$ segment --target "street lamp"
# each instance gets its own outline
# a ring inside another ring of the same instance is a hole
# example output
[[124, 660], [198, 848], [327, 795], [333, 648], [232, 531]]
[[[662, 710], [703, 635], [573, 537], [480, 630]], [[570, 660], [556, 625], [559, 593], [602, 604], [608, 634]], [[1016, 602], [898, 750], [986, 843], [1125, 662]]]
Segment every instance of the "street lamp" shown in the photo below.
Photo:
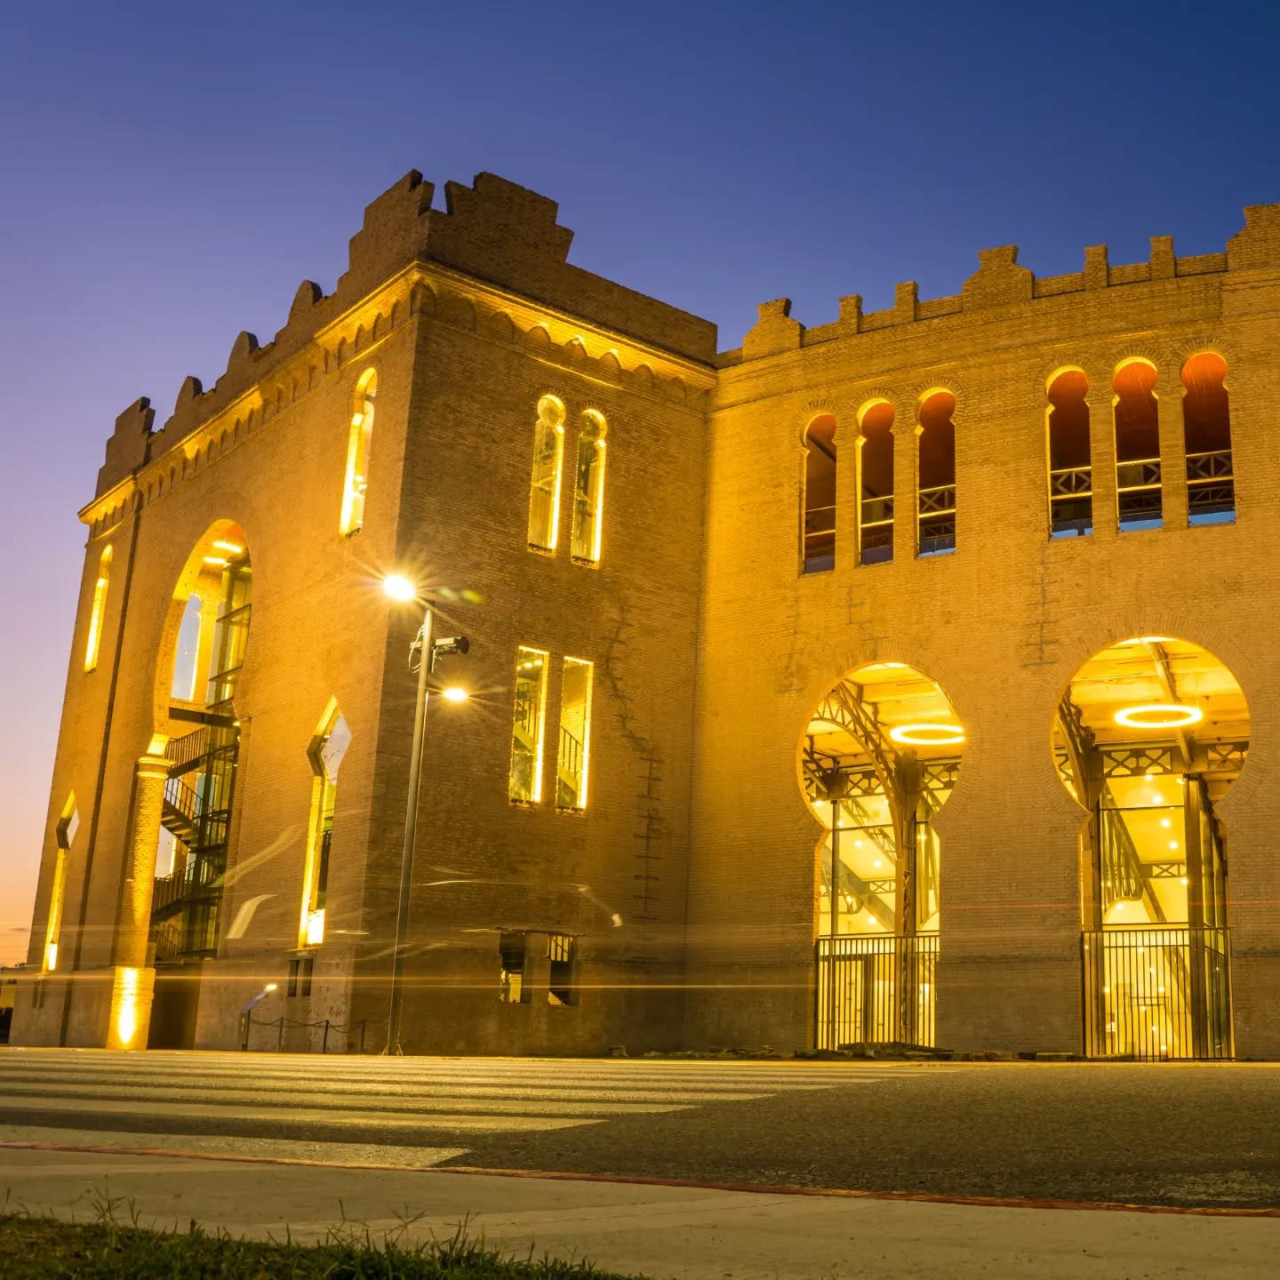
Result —
[[[404, 953], [408, 923], [417, 814], [420, 794], [422, 754], [429, 689], [428, 677], [433, 672], [438, 656], [469, 652], [469, 640], [465, 635], [432, 640], [433, 612], [429, 601], [424, 601], [423, 620], [410, 647], [410, 662], [415, 651], [419, 654], [418, 679], [403, 842], [398, 906], [395, 934], [387, 1039], [383, 1054], [401, 1054], [400, 1033], [403, 999]], [[422, 598], [415, 584], [403, 575], [389, 574], [383, 580], [383, 589], [392, 600], [406, 602]], [[447, 700], [457, 703], [467, 700], [467, 690], [452, 685], [442, 692]]]

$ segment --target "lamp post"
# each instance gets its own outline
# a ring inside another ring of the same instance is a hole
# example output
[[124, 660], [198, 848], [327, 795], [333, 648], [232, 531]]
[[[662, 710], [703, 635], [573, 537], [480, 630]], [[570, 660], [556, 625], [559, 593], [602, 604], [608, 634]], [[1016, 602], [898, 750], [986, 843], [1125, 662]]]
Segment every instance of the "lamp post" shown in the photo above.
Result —
[[[415, 650], [420, 654], [406, 807], [386, 1044], [383, 1054], [401, 1054], [400, 1033], [403, 1003], [404, 953], [408, 923], [417, 817], [421, 784], [421, 766], [429, 688], [428, 676], [434, 671], [436, 659], [442, 654], [468, 652], [469, 642], [466, 636], [448, 637], [435, 642], [432, 638], [433, 613], [428, 600], [424, 605], [422, 623], [410, 647], [410, 658]], [[405, 602], [421, 599], [417, 587], [404, 576], [393, 574], [383, 579], [384, 592], [394, 600]], [[455, 687], [443, 691], [448, 701], [466, 701], [466, 691]]]

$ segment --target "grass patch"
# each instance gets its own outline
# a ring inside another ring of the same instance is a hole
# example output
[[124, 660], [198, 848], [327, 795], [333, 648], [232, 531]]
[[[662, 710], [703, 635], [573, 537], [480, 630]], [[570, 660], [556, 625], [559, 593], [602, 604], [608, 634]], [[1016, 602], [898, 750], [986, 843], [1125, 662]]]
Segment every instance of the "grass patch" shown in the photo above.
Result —
[[187, 1230], [159, 1231], [117, 1221], [118, 1204], [104, 1201], [96, 1206], [97, 1221], [78, 1223], [21, 1214], [0, 1213], [0, 1276], [8, 1280], [318, 1280], [622, 1280], [614, 1274], [598, 1270], [589, 1264], [504, 1255], [467, 1236], [463, 1227], [447, 1240], [408, 1241], [414, 1220], [378, 1237], [354, 1223], [334, 1229], [318, 1244], [250, 1240], [205, 1231], [193, 1222]]

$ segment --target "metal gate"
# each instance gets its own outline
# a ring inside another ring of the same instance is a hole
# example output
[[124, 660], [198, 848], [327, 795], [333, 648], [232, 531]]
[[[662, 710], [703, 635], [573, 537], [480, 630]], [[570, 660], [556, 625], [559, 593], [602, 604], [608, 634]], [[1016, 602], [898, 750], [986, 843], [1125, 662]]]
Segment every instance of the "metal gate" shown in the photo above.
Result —
[[817, 1048], [834, 1049], [850, 1044], [901, 1043], [930, 1046], [935, 1044], [936, 969], [939, 946], [938, 934], [915, 935], [825, 936], [817, 939]]

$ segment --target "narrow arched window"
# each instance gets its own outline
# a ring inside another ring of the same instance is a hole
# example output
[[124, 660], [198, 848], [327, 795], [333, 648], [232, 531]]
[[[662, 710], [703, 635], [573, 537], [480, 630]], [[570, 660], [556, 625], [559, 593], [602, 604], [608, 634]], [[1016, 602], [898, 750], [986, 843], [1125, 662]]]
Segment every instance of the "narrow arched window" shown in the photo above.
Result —
[[1181, 376], [1184, 387], [1183, 411], [1188, 495], [1188, 517], [1191, 524], [1227, 523], [1235, 519], [1235, 506], [1229, 401], [1225, 380], [1227, 369], [1226, 361], [1216, 353], [1206, 352], [1192, 356], [1183, 367]]
[[891, 561], [893, 557], [894, 525], [894, 408], [886, 401], [877, 401], [863, 408], [859, 416], [859, 562], [864, 565]]
[[1158, 376], [1155, 367], [1146, 360], [1132, 359], [1120, 365], [1113, 376], [1117, 495], [1119, 526], [1121, 530], [1160, 528], [1162, 523], [1162, 499], [1158, 404], [1153, 390]]
[[956, 399], [950, 391], [940, 390], [929, 394], [922, 400], [919, 411], [918, 466], [918, 555], [925, 556], [953, 552], [956, 547], [956, 481], [954, 412]]
[[340, 525], [342, 535], [351, 536], [363, 527], [368, 481], [368, 473], [374, 417], [377, 374], [370, 368], [363, 373], [357, 384], [354, 407], [350, 429]]
[[203, 603], [200, 596], [193, 594], [187, 600], [179, 627], [171, 690], [171, 696], [174, 700], [187, 702], [195, 700], [200, 662], [200, 653], [203, 630]]
[[561, 476], [563, 461], [565, 408], [556, 396], [545, 395], [538, 402], [532, 467], [528, 530], [528, 544], [530, 548], [553, 552], [557, 545], [560, 499]]
[[836, 541], [836, 447], [835, 443], [836, 421], [833, 415], [824, 414], [812, 419], [806, 430], [804, 440], [806, 451], [804, 489], [802, 508], [802, 572], [808, 573], [834, 568]]
[[42, 959], [42, 972], [52, 972], [57, 969], [65, 894], [69, 853], [79, 827], [79, 818], [74, 793], [70, 793], [55, 829], [56, 848], [55, 863], [46, 924], [45, 944]]
[[84, 672], [91, 672], [95, 670], [98, 663], [112, 556], [112, 548], [109, 544], [100, 553], [98, 573], [93, 594], [86, 643], [84, 662]]
[[583, 416], [579, 435], [571, 552], [573, 560], [594, 565], [600, 561], [605, 468], [605, 438], [607, 426], [602, 414], [588, 410]]
[[299, 946], [317, 946], [324, 942], [327, 892], [339, 770], [352, 736], [345, 719], [335, 706], [331, 708], [308, 749], [308, 755], [314, 774], [307, 860], [304, 875], [303, 907]]
[[1092, 531], [1092, 480], [1089, 406], [1086, 399], [1089, 386], [1087, 376], [1080, 369], [1065, 369], [1052, 378], [1047, 389], [1049, 405], [1047, 413], [1048, 472], [1051, 536], [1055, 538], [1086, 535]]

